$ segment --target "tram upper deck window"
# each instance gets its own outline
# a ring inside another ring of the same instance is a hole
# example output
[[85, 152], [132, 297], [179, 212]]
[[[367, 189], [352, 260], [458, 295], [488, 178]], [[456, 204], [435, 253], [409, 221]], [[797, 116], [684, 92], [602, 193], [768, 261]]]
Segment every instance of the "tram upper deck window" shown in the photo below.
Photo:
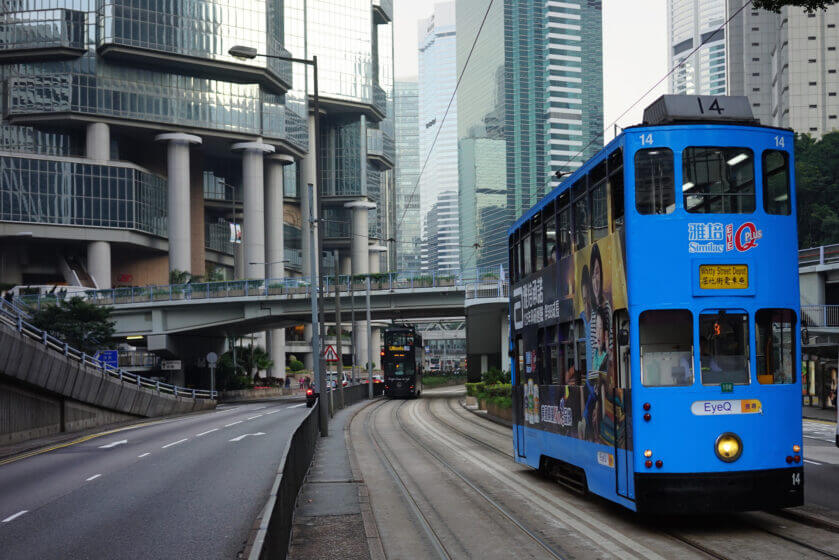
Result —
[[760, 384], [792, 384], [795, 380], [795, 314], [792, 310], [784, 309], [761, 309], [755, 314], [756, 332], [756, 353], [757, 378]]
[[552, 201], [543, 211], [544, 225], [545, 261], [545, 265], [549, 265], [558, 262], [556, 218], [554, 214], [554, 204]]
[[606, 186], [607, 172], [607, 161], [604, 160], [592, 170], [589, 177], [590, 189], [591, 226], [592, 230], [592, 241], [596, 241], [604, 237], [608, 234], [608, 216]]
[[646, 386], [687, 386], [693, 384], [693, 314], [687, 310], [649, 310], [642, 313], [639, 319], [639, 335], [640, 339], [642, 384]]
[[715, 385], [724, 383], [749, 384], [749, 336], [748, 315], [744, 312], [732, 312], [718, 311], [701, 313], [699, 319], [700, 361], [702, 383], [706, 385]]
[[574, 232], [575, 248], [580, 249], [589, 244], [590, 211], [589, 204], [589, 199], [587, 195], [587, 182], [585, 177], [572, 185], [574, 228]]
[[789, 157], [787, 152], [776, 150], [768, 150], [763, 152], [763, 173], [764, 209], [768, 214], [787, 215], [791, 213], [789, 166]]
[[557, 213], [558, 219], [558, 237], [559, 253], [561, 257], [570, 255], [573, 251], [572, 246], [571, 217], [571, 211], [568, 200], [568, 192], [561, 195], [557, 200], [557, 205], [559, 209]]
[[608, 158], [609, 166], [609, 183], [612, 206], [612, 221], [615, 228], [621, 227], [624, 222], [624, 186], [622, 150], [619, 148], [610, 154]]
[[752, 150], [745, 148], [702, 147], [688, 147], [683, 152], [683, 193], [685, 209], [689, 212], [711, 214], [729, 213], [733, 214], [752, 213], [755, 209], [754, 159]]
[[533, 263], [534, 267], [533, 272], [539, 271], [543, 268], [545, 261], [542, 223], [541, 220], [541, 213], [537, 213], [531, 220], [531, 242], [533, 246]]
[[635, 155], [635, 202], [637, 211], [641, 214], [671, 214], [675, 208], [673, 151], [667, 148], [657, 148], [640, 150]]

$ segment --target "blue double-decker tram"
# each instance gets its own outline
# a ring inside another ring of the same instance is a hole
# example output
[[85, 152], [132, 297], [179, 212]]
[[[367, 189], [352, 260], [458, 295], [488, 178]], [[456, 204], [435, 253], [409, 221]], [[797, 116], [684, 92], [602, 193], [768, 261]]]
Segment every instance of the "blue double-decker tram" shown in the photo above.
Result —
[[803, 504], [803, 485], [797, 244], [792, 131], [758, 125], [745, 97], [664, 96], [644, 111], [644, 125], [628, 128], [524, 215], [509, 230], [510, 269], [513, 286], [510, 300], [515, 459], [577, 488], [587, 490], [643, 513], [685, 513], [789, 507]]

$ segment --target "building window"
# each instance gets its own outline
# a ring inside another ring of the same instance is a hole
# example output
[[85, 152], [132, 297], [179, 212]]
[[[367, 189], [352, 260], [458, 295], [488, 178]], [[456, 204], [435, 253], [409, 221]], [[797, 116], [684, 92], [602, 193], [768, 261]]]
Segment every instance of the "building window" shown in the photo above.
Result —
[[815, 59], [808, 59], [808, 63], [815, 63], [818, 61]]
[[761, 60], [758, 58], [752, 58], [752, 62], [758, 62]]
[[808, 40], [816, 40], [816, 37], [814, 36], [810, 36], [809, 35]]
[[809, 82], [809, 86], [816, 86], [817, 84], [817, 82]]
[[752, 73], [752, 76], [754, 77], [758, 77], [761, 75], [758, 73]]
[[753, 88], [752, 91], [755, 92], [759, 92], [760, 90], [760, 88]]
[[812, 109], [816, 109], [818, 105], [812, 104], [808, 106], [810, 107], [808, 108]]

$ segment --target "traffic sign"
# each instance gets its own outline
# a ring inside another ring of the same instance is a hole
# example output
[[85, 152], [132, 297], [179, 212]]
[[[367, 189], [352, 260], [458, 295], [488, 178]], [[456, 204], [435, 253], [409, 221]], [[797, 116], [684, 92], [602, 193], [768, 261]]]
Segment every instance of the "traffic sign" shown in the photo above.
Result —
[[118, 368], [118, 350], [105, 350], [104, 351], [100, 351], [96, 354], [95, 358], [104, 364], [114, 368]]
[[208, 364], [210, 367], [214, 367], [216, 365], [218, 358], [217, 354], [214, 352], [209, 352], [206, 356], [206, 360]]
[[338, 357], [337, 353], [335, 349], [332, 345], [328, 345], [324, 352], [324, 357], [325, 361], [331, 363], [338, 362]]

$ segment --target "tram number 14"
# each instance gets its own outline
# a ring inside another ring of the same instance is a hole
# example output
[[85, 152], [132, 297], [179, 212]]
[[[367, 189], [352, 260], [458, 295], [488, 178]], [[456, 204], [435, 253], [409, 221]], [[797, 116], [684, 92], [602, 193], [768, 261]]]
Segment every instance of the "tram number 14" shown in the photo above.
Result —
[[703, 105], [701, 98], [697, 97], [697, 100], [699, 107], [700, 114], [705, 114], [706, 110], [709, 111], [713, 111], [720, 115], [725, 111], [719, 104], [719, 100], [715, 98], [708, 108], [706, 109]]
[[801, 473], [799, 472], [795, 472], [793, 473], [792, 474], [792, 487], [796, 487], [801, 485]]

